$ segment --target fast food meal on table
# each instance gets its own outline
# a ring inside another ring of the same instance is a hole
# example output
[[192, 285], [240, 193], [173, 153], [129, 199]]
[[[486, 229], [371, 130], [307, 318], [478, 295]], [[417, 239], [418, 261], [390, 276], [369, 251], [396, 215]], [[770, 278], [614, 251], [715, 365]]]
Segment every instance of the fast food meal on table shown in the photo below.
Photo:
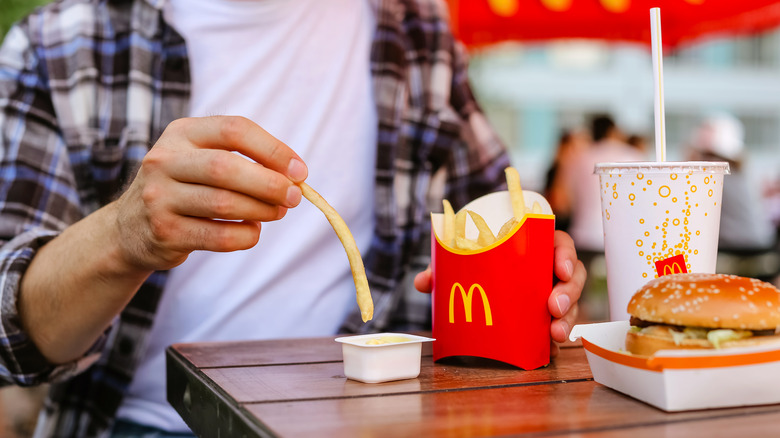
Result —
[[358, 248], [353, 236], [345, 222], [333, 207], [317, 192], [304, 182], [298, 183], [304, 197], [319, 209], [320, 209], [330, 223], [345, 249], [356, 288], [356, 298], [361, 314], [363, 322], [371, 320], [373, 316], [373, 301], [371, 296], [363, 262]]
[[780, 381], [776, 377], [780, 371], [780, 291], [772, 285], [755, 279], [715, 273], [718, 250], [718, 235], [724, 178], [729, 172], [728, 162], [666, 162], [666, 140], [663, 109], [662, 52], [659, 8], [651, 8], [651, 33], [655, 92], [656, 162], [595, 163], [595, 173], [599, 176], [610, 314], [612, 322], [577, 325], [571, 331], [570, 340], [581, 339], [595, 381], [668, 411], [780, 403]]
[[630, 299], [627, 309], [631, 317], [631, 327], [626, 336], [626, 350], [634, 354], [648, 356], [661, 349], [713, 349], [750, 346], [770, 342], [780, 342], [777, 330], [780, 326], [780, 291], [771, 284], [756, 279], [722, 274], [674, 274], [656, 278], [645, 285]]
[[780, 337], [777, 333], [780, 322], [780, 290], [768, 283], [756, 279], [722, 274], [687, 273], [662, 276], [649, 281], [633, 295], [627, 307], [632, 320], [576, 325], [572, 330], [570, 340], [581, 339], [595, 381], [667, 411], [677, 411], [780, 403], [780, 381], [776, 377], [780, 371]]
[[456, 212], [448, 200], [443, 200], [443, 214], [432, 214], [433, 335], [436, 339], [433, 345], [433, 360], [454, 356], [472, 356], [498, 360], [525, 369], [536, 369], [550, 362], [550, 315], [547, 303], [552, 289], [553, 263], [554, 216], [548, 203], [540, 194], [522, 190], [517, 169], [508, 166], [505, 170], [507, 190], [488, 194], [471, 201]]

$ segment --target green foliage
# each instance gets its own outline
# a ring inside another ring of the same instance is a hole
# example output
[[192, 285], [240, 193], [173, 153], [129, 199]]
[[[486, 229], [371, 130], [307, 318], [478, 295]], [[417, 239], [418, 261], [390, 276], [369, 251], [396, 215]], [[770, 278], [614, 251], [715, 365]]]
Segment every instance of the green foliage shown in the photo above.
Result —
[[53, 0], [0, 0], [0, 42], [13, 23], [14, 23], [29, 13], [36, 7], [48, 3]]

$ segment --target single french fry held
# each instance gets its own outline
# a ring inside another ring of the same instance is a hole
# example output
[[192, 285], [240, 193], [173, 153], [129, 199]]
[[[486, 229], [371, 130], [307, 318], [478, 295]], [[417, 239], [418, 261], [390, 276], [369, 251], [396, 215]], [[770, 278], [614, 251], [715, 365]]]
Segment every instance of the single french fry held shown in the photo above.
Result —
[[304, 197], [319, 209], [320, 209], [330, 223], [346, 251], [352, 274], [356, 289], [356, 297], [363, 321], [366, 322], [372, 319], [373, 315], [373, 303], [361, 255], [353, 236], [345, 222], [331, 205], [318, 193], [304, 182], [298, 183]]

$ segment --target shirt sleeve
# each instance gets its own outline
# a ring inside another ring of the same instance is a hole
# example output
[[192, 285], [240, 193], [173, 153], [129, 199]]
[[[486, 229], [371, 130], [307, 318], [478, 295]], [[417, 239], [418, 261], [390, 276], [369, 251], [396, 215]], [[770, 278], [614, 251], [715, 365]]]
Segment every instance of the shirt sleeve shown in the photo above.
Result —
[[0, 384], [32, 385], [63, 378], [83, 370], [96, 360], [103, 341], [99, 340], [83, 358], [72, 363], [56, 366], [46, 360], [29, 337], [22, 326], [18, 310], [18, 297], [21, 279], [39, 248], [56, 236], [69, 225], [81, 218], [80, 202], [68, 150], [58, 127], [50, 96], [50, 85], [46, 79], [46, 65], [38, 59], [37, 52], [21, 24], [13, 27], [7, 35], [0, 50]]
[[466, 49], [460, 42], [454, 41], [452, 53], [452, 80], [450, 94], [450, 105], [457, 113], [461, 121], [460, 132], [460, 147], [453, 147], [447, 169], [447, 178], [445, 197], [450, 200], [455, 208], [461, 207], [472, 200], [489, 193], [506, 188], [504, 169], [511, 163], [505, 146], [486, 118], [473, 94], [468, 78]]

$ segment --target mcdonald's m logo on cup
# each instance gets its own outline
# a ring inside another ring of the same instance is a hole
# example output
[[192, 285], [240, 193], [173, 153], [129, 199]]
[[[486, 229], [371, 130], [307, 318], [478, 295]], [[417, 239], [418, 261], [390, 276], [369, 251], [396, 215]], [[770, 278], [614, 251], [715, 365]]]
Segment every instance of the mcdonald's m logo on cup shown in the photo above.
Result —
[[656, 270], [659, 277], [672, 274], [683, 273], [687, 273], [686, 262], [684, 257], [682, 254], [678, 254], [678, 255], [661, 260], [655, 262]]
[[492, 315], [488, 299], [485, 291], [480, 284], [472, 284], [467, 292], [461, 284], [456, 282], [452, 287], [449, 299], [449, 323], [455, 323], [454, 309], [454, 305], [456, 298], [455, 292], [459, 290], [464, 306], [466, 322], [472, 322], [472, 302], [474, 290], [478, 290], [483, 304], [485, 316], [485, 323], [488, 327], [492, 325]]

